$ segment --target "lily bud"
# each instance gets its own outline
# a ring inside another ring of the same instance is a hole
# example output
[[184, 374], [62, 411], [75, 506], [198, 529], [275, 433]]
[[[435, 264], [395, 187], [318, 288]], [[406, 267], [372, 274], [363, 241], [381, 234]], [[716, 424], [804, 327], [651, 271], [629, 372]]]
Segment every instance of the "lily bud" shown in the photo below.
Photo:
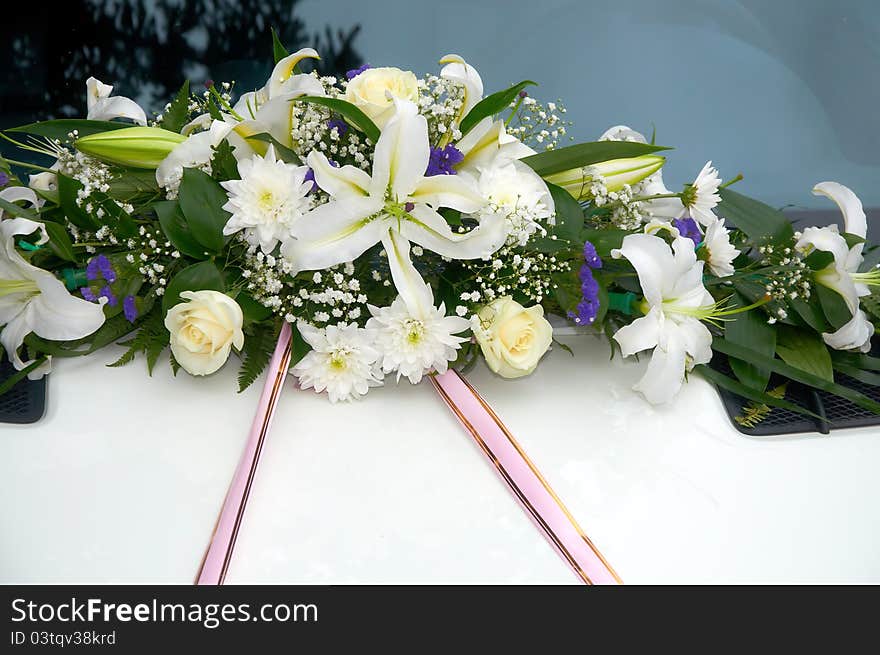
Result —
[[665, 158], [657, 155], [644, 155], [639, 157], [616, 159], [598, 163], [553, 174], [546, 177], [546, 181], [566, 189], [577, 201], [591, 199], [590, 186], [596, 180], [601, 177], [608, 192], [618, 191], [625, 185], [633, 185], [641, 181], [659, 170], [665, 162]]
[[154, 169], [180, 144], [186, 140], [185, 136], [164, 129], [152, 127], [131, 127], [88, 135], [76, 140], [75, 147], [81, 152], [107, 162], [134, 168]]

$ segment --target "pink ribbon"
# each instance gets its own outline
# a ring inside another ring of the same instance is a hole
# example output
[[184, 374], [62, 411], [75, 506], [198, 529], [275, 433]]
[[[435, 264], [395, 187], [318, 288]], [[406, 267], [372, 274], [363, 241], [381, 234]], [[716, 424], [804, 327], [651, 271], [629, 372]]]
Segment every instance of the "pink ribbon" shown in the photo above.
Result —
[[284, 321], [276, 347], [268, 368], [268, 373], [248, 438], [228, 491], [212, 537], [196, 579], [196, 585], [222, 585], [229, 566], [266, 435], [270, 426], [291, 358], [292, 336], [290, 325]]
[[456, 371], [450, 369], [445, 374], [429, 376], [439, 394], [472, 436], [526, 511], [553, 546], [586, 584], [622, 584], [621, 580], [582, 530], [556, 494], [491, 408], [472, 386]]

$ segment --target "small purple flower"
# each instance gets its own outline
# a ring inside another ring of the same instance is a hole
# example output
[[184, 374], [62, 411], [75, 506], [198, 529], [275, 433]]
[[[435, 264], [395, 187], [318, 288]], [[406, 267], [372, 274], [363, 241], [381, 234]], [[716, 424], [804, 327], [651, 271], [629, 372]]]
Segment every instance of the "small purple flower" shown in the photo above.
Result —
[[454, 145], [450, 144], [443, 148], [431, 148], [429, 162], [424, 176], [449, 175], [456, 175], [455, 166], [463, 161], [464, 157], [463, 153], [457, 149]]
[[586, 241], [583, 248], [583, 255], [587, 266], [593, 269], [598, 269], [602, 268], [602, 261], [598, 254], [594, 245], [590, 242]]
[[592, 324], [598, 314], [600, 304], [599, 299], [599, 284], [593, 276], [592, 269], [586, 264], [581, 267], [579, 274], [579, 278], [581, 281], [581, 288], [582, 298], [577, 307], [577, 312], [568, 311], [568, 317], [577, 324]]
[[312, 184], [311, 188], [308, 193], [311, 193], [317, 191], [318, 187], [315, 180], [314, 169], [309, 168], [304, 177], [304, 182], [311, 182]]
[[109, 306], [114, 307], [118, 304], [118, 300], [108, 285], [101, 288], [99, 293], [99, 297], [103, 297], [107, 299]]
[[691, 218], [684, 218], [682, 219], [673, 219], [673, 226], [678, 229], [681, 236], [691, 239], [696, 247], [702, 240], [702, 236], [696, 222]]
[[335, 127], [340, 137], [346, 134], [348, 130], [348, 125], [344, 120], [333, 118], [328, 123], [328, 130], [332, 130]]
[[581, 290], [584, 298], [592, 299], [596, 299], [598, 296], [599, 285], [595, 278], [591, 275], [582, 279]]
[[599, 305], [598, 301], [591, 301], [584, 299], [577, 305], [577, 317], [574, 321], [579, 324], [592, 324], [597, 316], [598, 315]]
[[134, 323], [138, 315], [135, 299], [133, 295], [127, 295], [123, 301], [123, 312], [125, 317], [130, 323]]
[[356, 69], [352, 69], [346, 72], [346, 77], [349, 81], [353, 79], [360, 74], [372, 67], [366, 63]]
[[406, 202], [404, 206], [404, 210], [408, 213], [413, 211], [415, 207], [415, 204], [411, 202]]
[[528, 97], [528, 93], [524, 90], [521, 90], [518, 94], [519, 98], [525, 99], [524, 98]]
[[0, 172], [0, 187], [5, 186], [9, 181], [9, 177], [5, 172], [1, 171]]
[[90, 302], [97, 302], [98, 298], [94, 293], [90, 287], [81, 287], [79, 290], [81, 294], [84, 299]]
[[87, 279], [91, 280], [95, 280], [101, 277], [107, 282], [111, 284], [116, 281], [116, 275], [108, 258], [104, 254], [100, 254], [90, 260], [86, 269]]

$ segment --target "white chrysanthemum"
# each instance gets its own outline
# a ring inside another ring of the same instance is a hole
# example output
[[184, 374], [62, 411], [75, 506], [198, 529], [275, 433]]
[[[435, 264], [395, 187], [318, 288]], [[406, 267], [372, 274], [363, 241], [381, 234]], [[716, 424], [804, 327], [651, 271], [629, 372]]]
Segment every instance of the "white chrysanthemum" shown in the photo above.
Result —
[[718, 190], [722, 181], [717, 172], [710, 161], [705, 164], [692, 185], [686, 188], [683, 194], [682, 201], [692, 218], [704, 226], [710, 225], [715, 216], [712, 211], [721, 200]]
[[375, 342], [381, 352], [381, 364], [385, 374], [396, 371], [398, 382], [401, 376], [407, 377], [412, 384], [417, 384], [425, 374], [433, 369], [440, 373], [447, 372], [448, 362], [455, 359], [457, 350], [468, 338], [453, 336], [470, 328], [470, 322], [462, 317], [446, 315], [444, 303], [438, 308], [432, 306], [424, 310], [421, 316], [413, 316], [402, 297], [398, 297], [390, 306], [382, 308], [368, 306], [372, 316], [367, 323], [367, 328], [372, 334]]
[[222, 208], [232, 214], [223, 230], [224, 236], [243, 230], [248, 243], [260, 246], [265, 254], [270, 254], [279, 242], [283, 243], [291, 239], [291, 230], [299, 218], [313, 207], [309, 193], [313, 183], [304, 179], [309, 169], [305, 166], [296, 166], [276, 159], [274, 148], [270, 145], [265, 157], [256, 156], [239, 162], [238, 169], [241, 178], [220, 183], [228, 191], [229, 200]]
[[732, 261], [741, 253], [730, 242], [729, 232], [723, 220], [713, 216], [712, 220], [706, 229], [703, 241], [703, 246], [707, 251], [708, 256], [707, 263], [712, 273], [718, 277], [723, 277], [733, 275], [735, 271]]
[[504, 215], [508, 231], [507, 244], [524, 246], [536, 231], [544, 232], [543, 223], [553, 225], [555, 208], [553, 200], [543, 179], [528, 166], [516, 160], [512, 161], [497, 157], [491, 165], [480, 170], [478, 185], [479, 192], [490, 202], [482, 212]]
[[332, 325], [322, 329], [300, 322], [298, 329], [303, 338], [313, 349], [293, 367], [292, 372], [298, 379], [302, 389], [313, 388], [319, 393], [326, 391], [331, 402], [346, 401], [356, 399], [366, 394], [370, 387], [382, 386], [382, 379], [377, 361], [380, 356], [379, 351], [370, 344], [371, 338], [367, 331], [354, 324]]

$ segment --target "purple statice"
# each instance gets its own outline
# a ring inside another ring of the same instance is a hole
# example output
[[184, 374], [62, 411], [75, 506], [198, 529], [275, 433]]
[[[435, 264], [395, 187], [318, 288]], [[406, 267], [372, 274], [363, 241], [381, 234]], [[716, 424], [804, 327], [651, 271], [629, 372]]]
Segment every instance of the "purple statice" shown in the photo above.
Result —
[[348, 130], [348, 126], [345, 121], [337, 118], [332, 118], [328, 123], [328, 130], [332, 131], [335, 127], [339, 136], [342, 136], [346, 134]]
[[454, 167], [463, 161], [464, 157], [463, 153], [453, 145], [449, 144], [443, 148], [435, 147], [431, 147], [430, 156], [425, 176], [448, 175], [454, 175], [456, 172]]
[[415, 207], [415, 204], [411, 202], [406, 202], [404, 206], [404, 211], [408, 213], [413, 211]]
[[346, 77], [349, 81], [353, 79], [365, 71], [372, 67], [366, 63], [361, 66], [357, 68], [346, 71]]
[[104, 254], [99, 254], [88, 262], [86, 269], [87, 280], [95, 280], [99, 278], [103, 278], [107, 282], [111, 284], [116, 281], [116, 274], [108, 258]]
[[125, 317], [130, 323], [134, 323], [138, 315], [135, 299], [134, 295], [127, 295], [123, 300], [123, 312]]
[[118, 299], [113, 293], [109, 285], [106, 285], [101, 288], [99, 293], [99, 297], [103, 297], [107, 299], [107, 304], [112, 307], [115, 307], [118, 303]]
[[673, 219], [673, 226], [678, 229], [681, 236], [691, 239], [696, 247], [702, 240], [702, 235], [696, 222], [691, 218]]
[[312, 184], [311, 189], [310, 187], [309, 193], [315, 192], [318, 188], [317, 184], [315, 180], [314, 169], [309, 168], [304, 177], [304, 182], [311, 182]]
[[586, 265], [593, 269], [598, 269], [602, 268], [602, 261], [598, 254], [594, 245], [590, 241], [585, 241], [583, 249], [583, 254]]
[[581, 282], [581, 289], [582, 297], [576, 308], [576, 312], [569, 311], [567, 316], [577, 324], [592, 324], [598, 314], [600, 305], [599, 298], [599, 284], [595, 279], [593, 275], [592, 269], [588, 264], [584, 264], [581, 268], [578, 275]]
[[8, 184], [10, 178], [9, 177], [5, 172], [1, 171], [0, 172], [0, 187], [2, 187]]
[[94, 293], [90, 287], [81, 287], [79, 290], [81, 294], [84, 299], [90, 302], [97, 302], [98, 296]]

